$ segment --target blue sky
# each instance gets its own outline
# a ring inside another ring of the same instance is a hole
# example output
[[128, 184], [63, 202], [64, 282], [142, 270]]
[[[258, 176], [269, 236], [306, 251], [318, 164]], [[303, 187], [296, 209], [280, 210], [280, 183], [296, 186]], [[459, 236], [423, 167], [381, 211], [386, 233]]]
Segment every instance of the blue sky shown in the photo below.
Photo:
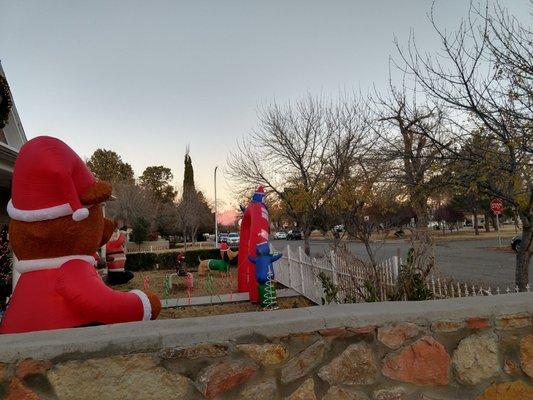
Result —
[[[368, 90], [374, 84], [379, 88], [387, 86], [389, 58], [394, 52], [393, 37], [405, 43], [412, 28], [422, 49], [437, 51], [438, 44], [426, 17], [432, 0], [318, 1], [307, 0], [235, 1], [220, 0], [204, 1], [18, 1], [0, 0], [0, 59], [7, 74], [28, 138], [46, 133], [63, 139], [83, 157], [89, 157], [96, 148], [113, 149], [140, 174], [148, 165], [165, 165], [173, 170], [176, 185], [181, 185], [185, 147], [190, 146], [197, 184], [212, 200], [213, 196], [212, 174], [215, 166], [225, 167], [226, 158], [238, 139], [255, 127], [257, 107], [273, 99], [282, 102], [311, 93], [335, 96], [339, 91]], [[436, 15], [442, 26], [452, 28], [467, 14], [467, 0], [436, 0]], [[529, 21], [531, 8], [529, 0], [502, 1], [512, 12]], [[232, 203], [230, 184], [221, 173], [217, 191], [229, 207]]]

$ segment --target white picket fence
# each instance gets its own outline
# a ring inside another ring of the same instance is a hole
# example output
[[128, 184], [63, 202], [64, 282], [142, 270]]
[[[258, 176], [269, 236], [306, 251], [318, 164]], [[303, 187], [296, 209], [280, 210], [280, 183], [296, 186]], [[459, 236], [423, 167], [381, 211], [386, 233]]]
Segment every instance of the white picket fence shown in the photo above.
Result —
[[[444, 298], [471, 297], [474, 296], [487, 296], [505, 294], [520, 292], [518, 286], [512, 288], [508, 286], [503, 290], [498, 286], [493, 288], [489, 285], [477, 284], [472, 283], [470, 284], [463, 282], [463, 283], [454, 281], [442, 280], [438, 277], [430, 276], [427, 283], [433, 294], [435, 299]], [[526, 291], [530, 292], [530, 285], [526, 284]]]
[[[369, 270], [370, 267], [356, 260], [348, 262], [346, 257], [341, 257], [333, 251], [321, 258], [312, 258], [307, 256], [300, 246], [296, 251], [288, 245], [283, 253], [283, 257], [279, 261], [274, 263], [275, 280], [287, 287], [292, 289], [317, 304], [322, 304], [322, 300], [325, 296], [324, 288], [319, 278], [319, 274], [323, 272], [339, 290], [337, 298], [341, 302], [348, 298], [350, 302], [363, 302], [369, 295], [368, 289], [363, 286], [370, 273], [379, 278], [378, 297], [386, 300], [387, 294], [394, 291], [398, 282], [398, 276], [402, 260], [398, 255], [385, 260], [377, 267], [376, 271]], [[426, 282], [435, 299], [506, 294], [519, 291], [517, 287], [500, 290], [499, 286], [494, 288], [481, 284], [471, 284], [443, 279], [431, 275]], [[525, 289], [530, 290], [529, 284]]]
[[[324, 258], [309, 258], [300, 246], [296, 252], [288, 245], [281, 259], [274, 264], [275, 280], [297, 292], [317, 304], [321, 304], [325, 295], [323, 286], [318, 276], [322, 272], [331, 279], [332, 283], [339, 288], [338, 299], [349, 297], [356, 301], [362, 301], [367, 291], [363, 287], [368, 271], [365, 271], [366, 266], [358, 265], [348, 265], [347, 261], [332, 251]], [[380, 290], [382, 298], [386, 297], [385, 292], [388, 288], [392, 288], [396, 285], [399, 268], [401, 261], [400, 257], [394, 256], [382, 262], [377, 269], [381, 284]]]
[[[137, 244], [130, 242], [127, 243], [128, 254], [145, 253], [151, 253], [153, 252], [157, 253], [171, 251], [175, 251], [184, 250], [186, 244], [182, 243], [176, 243], [175, 248], [169, 248], [169, 243], [160, 241], [161, 242], [148, 242], [142, 243], [140, 247]], [[187, 243], [187, 248], [194, 249], [215, 248], [214, 242], [208, 241], [203, 242]]]

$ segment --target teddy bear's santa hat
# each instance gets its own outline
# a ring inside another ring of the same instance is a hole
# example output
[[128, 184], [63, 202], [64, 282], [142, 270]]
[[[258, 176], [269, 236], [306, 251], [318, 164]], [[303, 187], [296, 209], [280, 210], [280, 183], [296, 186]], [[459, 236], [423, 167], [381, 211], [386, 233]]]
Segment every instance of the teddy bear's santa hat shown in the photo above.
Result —
[[102, 181], [97, 181], [86, 165], [81, 159], [70, 147], [60, 140], [49, 136], [40, 136], [29, 141], [22, 147], [16, 160], [12, 182], [12, 197], [8, 204], [7, 209], [9, 216], [15, 220], [27, 222], [45, 221], [71, 215], [73, 220], [80, 221], [88, 217], [89, 213], [88, 206], [107, 200], [111, 194], [110, 185]]

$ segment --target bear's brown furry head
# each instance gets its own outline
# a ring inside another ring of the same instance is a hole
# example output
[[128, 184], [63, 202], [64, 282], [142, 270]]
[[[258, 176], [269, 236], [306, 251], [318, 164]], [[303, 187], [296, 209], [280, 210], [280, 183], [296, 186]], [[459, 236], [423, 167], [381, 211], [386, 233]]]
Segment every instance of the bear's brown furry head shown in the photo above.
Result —
[[9, 227], [9, 235], [10, 243], [14, 253], [19, 260], [26, 260], [58, 257], [72, 255], [93, 255], [104, 244], [109, 240], [115, 228], [115, 223], [108, 219], [104, 218], [102, 203], [110, 198], [112, 189], [109, 183], [102, 181], [96, 181], [87, 191], [80, 196], [81, 203], [89, 207], [89, 216], [81, 221], [74, 221], [71, 215], [55, 219], [35, 222], [27, 222], [12, 220]]

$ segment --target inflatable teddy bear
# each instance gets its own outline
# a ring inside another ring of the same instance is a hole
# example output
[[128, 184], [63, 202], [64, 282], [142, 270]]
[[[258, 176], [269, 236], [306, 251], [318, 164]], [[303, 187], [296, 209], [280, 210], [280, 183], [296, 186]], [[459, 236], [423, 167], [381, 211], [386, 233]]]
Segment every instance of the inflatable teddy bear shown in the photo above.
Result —
[[0, 325], [0, 333], [15, 333], [155, 319], [161, 310], [161, 303], [156, 295], [148, 291], [133, 290], [129, 292], [114, 291], [105, 284], [97, 273], [94, 255], [97, 249], [108, 241], [115, 227], [114, 222], [103, 217], [103, 203], [110, 198], [112, 189], [110, 183], [96, 180], [84, 162], [70, 147], [56, 138], [41, 136], [28, 141], [21, 149], [15, 164], [12, 185], [12, 198], [8, 204], [8, 213], [11, 218], [9, 229], [10, 242], [13, 251], [14, 269], [18, 279], [6, 311]]
[[274, 280], [274, 274], [273, 263], [283, 256], [281, 253], [275, 254], [270, 254], [270, 247], [269, 243], [265, 241], [256, 245], [256, 256], [248, 256], [248, 258], [256, 267], [256, 277], [258, 285], [259, 303], [263, 308], [273, 300], [269, 297], [275, 296], [275, 292], [271, 294], [269, 291], [268, 282]]

